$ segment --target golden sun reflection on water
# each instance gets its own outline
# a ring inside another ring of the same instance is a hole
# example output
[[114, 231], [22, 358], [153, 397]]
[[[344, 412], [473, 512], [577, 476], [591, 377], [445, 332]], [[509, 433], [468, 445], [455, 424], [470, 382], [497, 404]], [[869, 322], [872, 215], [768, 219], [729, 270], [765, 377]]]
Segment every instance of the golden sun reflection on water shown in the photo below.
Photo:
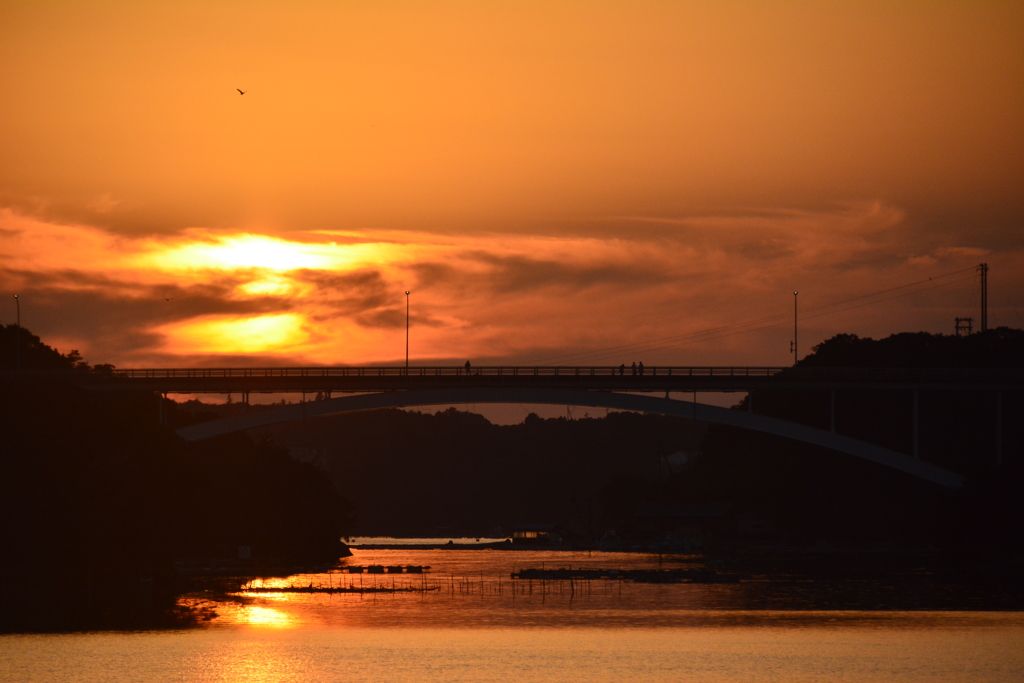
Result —
[[233, 623], [260, 627], [287, 628], [296, 625], [296, 621], [294, 617], [280, 610], [269, 607], [257, 605], [243, 605], [233, 619]]
[[265, 628], [216, 628], [169, 632], [1, 635], [0, 679], [33, 683], [174, 683], [185, 681], [200, 683], [305, 683], [313, 681], [344, 681], [348, 683], [476, 683], [482, 681], [530, 681], [534, 683], [666, 683], [682, 681], [709, 683], [809, 683], [817, 681], [919, 683], [978, 681], [1017, 683], [1024, 672], [1024, 650], [1019, 617], [1008, 619], [977, 613], [958, 616], [952, 629], [942, 615], [917, 615], [914, 628], [900, 628], [897, 624], [853, 627], [816, 622], [796, 628], [765, 622], [743, 626], [698, 625], [676, 628], [459, 628], [457, 622], [434, 628]]

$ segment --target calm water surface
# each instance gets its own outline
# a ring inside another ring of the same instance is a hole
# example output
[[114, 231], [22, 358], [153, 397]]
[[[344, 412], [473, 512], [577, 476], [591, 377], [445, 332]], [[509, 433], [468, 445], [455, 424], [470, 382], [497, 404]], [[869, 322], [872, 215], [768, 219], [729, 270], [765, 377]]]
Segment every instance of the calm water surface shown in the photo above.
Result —
[[[35, 682], [251, 681], [256, 682], [341, 681], [701, 681], [1015, 681], [1024, 681], [1024, 612], [867, 609], [819, 609], [824, 604], [858, 604], [878, 599], [879, 585], [839, 586], [799, 579], [779, 582], [753, 576], [738, 584], [637, 584], [615, 581], [511, 581], [512, 571], [532, 567], [650, 569], [692, 566], [692, 561], [644, 555], [535, 552], [378, 550], [358, 552], [333, 573], [254, 581], [251, 586], [268, 590], [225, 597], [193, 596], [190, 603], [214, 607], [217, 615], [202, 627], [184, 631], [0, 636], [0, 680]], [[416, 592], [355, 594], [274, 593], [275, 586], [360, 586], [415, 588]], [[426, 574], [350, 574], [343, 567], [375, 565], [430, 565]]]

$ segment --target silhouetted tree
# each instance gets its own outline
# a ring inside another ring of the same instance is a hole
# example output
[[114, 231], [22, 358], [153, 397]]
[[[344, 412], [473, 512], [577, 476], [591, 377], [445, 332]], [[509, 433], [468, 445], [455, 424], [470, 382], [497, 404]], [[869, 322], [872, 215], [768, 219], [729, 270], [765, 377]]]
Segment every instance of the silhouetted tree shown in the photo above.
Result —
[[[25, 330], [20, 330], [29, 350], [21, 366], [34, 372], [0, 375], [0, 630], [148, 626], [175, 623], [175, 601], [182, 587], [175, 575], [173, 559], [205, 552], [223, 554], [225, 549], [250, 544], [260, 556], [287, 559], [335, 559], [350, 507], [333, 490], [325, 473], [289, 458], [285, 450], [239, 436], [213, 443], [189, 446], [157, 421], [157, 395], [142, 393], [91, 392], [75, 385], [76, 372], [90, 371], [77, 352], [62, 355]], [[0, 345], [11, 340], [12, 325], [1, 329]]]
[[76, 349], [64, 355], [44, 343], [27, 329], [14, 324], [0, 325], [0, 371], [16, 369], [20, 357], [20, 367], [24, 370], [61, 370], [84, 369], [88, 367]]

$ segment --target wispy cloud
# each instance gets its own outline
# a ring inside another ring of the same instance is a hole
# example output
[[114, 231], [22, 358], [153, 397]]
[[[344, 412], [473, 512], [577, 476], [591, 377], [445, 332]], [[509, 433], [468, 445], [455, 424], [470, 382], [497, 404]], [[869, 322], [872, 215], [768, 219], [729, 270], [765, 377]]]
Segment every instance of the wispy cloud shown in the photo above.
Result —
[[[618, 221], [615, 233], [552, 235], [492, 233], [485, 236], [393, 231], [315, 231], [282, 235], [191, 229], [168, 235], [131, 238], [84, 225], [63, 225], [7, 211], [0, 212], [0, 288], [22, 294], [24, 324], [65, 349], [80, 348], [92, 360], [118, 364], [263, 363], [382, 363], [404, 358], [405, 290], [410, 290], [411, 355], [431, 361], [471, 358], [513, 361], [579, 354], [609, 362], [600, 349], [622, 346], [623, 361], [631, 348], [647, 349], [648, 361], [681, 363], [786, 362], [791, 291], [798, 288], [807, 305], [818, 305], [967, 267], [983, 257], [993, 262], [993, 273], [1019, 291], [1024, 251], [993, 252], [970, 244], [938, 245], [913, 227], [904, 211], [876, 201], [829, 210], [758, 211], [679, 218], [618, 217], [592, 220], [595, 226]], [[808, 341], [840, 331], [880, 334], [907, 329], [941, 330], [970, 303], [973, 283], [966, 280], [946, 288], [927, 289], [908, 299], [847, 311], [808, 324]], [[783, 317], [778, 326], [691, 343], [685, 334], [776, 314]], [[648, 232], [642, 227], [653, 222], [667, 228]], [[651, 340], [671, 339], [652, 351]]]

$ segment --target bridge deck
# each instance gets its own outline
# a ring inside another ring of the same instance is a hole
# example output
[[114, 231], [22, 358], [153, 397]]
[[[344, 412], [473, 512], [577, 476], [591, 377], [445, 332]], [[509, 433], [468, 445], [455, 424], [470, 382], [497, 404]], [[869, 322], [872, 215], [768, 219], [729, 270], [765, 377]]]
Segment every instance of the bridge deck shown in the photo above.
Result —
[[654, 366], [635, 371], [627, 366], [472, 366], [358, 367], [179, 368], [119, 369], [104, 372], [78, 373], [75, 382], [97, 388], [118, 390], [129, 389], [177, 393], [212, 393], [357, 392], [469, 387], [548, 388], [626, 392], [744, 392], [762, 388], [845, 389], [1019, 389], [1024, 387], [1024, 369], [962, 368], [914, 368], [716, 367]]

